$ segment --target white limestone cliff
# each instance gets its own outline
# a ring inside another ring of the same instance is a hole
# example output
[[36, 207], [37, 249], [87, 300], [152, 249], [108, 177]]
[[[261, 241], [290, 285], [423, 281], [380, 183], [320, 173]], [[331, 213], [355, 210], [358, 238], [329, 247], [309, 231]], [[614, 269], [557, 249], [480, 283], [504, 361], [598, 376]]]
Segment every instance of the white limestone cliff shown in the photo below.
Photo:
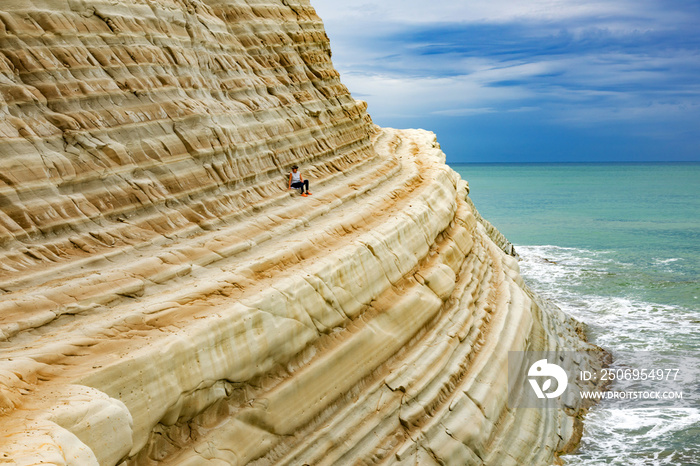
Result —
[[[375, 128], [363, 103], [352, 98], [332, 66], [327, 36], [310, 3], [304, 0], [31, 0], [8, 0], [0, 4], [0, 427], [0, 463], [73, 465], [210, 464], [550, 464], [578, 442], [584, 405], [561, 410], [516, 410], [507, 408], [507, 352], [530, 350], [590, 350], [577, 323], [537, 298], [523, 282], [509, 242], [477, 214], [468, 196], [468, 184], [449, 168], [432, 132]], [[311, 181], [313, 196], [304, 199], [287, 189], [285, 175], [295, 162]]]

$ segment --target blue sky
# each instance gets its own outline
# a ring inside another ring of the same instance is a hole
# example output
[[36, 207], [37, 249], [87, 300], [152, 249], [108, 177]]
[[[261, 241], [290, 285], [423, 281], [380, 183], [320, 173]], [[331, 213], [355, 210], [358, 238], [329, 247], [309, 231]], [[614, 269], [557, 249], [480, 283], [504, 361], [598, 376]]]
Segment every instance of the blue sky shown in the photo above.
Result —
[[310, 0], [323, 20], [331, 42], [334, 65], [355, 98], [368, 101], [371, 117], [378, 125], [401, 128], [418, 127], [435, 131], [449, 162], [693, 161], [700, 161], [700, 0], [616, 0], [598, 1], [576, 0], [496, 0], [484, 1], [412, 0], [369, 2], [362, 0]]

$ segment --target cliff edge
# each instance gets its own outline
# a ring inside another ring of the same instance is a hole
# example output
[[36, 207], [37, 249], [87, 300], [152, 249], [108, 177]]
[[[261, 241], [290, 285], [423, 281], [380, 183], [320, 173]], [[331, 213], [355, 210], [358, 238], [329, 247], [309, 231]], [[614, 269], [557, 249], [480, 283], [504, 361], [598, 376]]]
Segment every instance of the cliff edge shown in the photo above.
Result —
[[[577, 323], [533, 295], [522, 281], [509, 243], [477, 214], [468, 196], [468, 184], [449, 168], [432, 132], [374, 127], [363, 103], [352, 98], [332, 66], [328, 37], [310, 2], [303, 0], [5, 0], [0, 7], [0, 422], [0, 463], [73, 465], [214, 464], [549, 464], [578, 443], [583, 405], [554, 410], [508, 408], [507, 369], [509, 350], [590, 350]], [[312, 184], [313, 197], [303, 198], [285, 188], [290, 165], [299, 164]]]

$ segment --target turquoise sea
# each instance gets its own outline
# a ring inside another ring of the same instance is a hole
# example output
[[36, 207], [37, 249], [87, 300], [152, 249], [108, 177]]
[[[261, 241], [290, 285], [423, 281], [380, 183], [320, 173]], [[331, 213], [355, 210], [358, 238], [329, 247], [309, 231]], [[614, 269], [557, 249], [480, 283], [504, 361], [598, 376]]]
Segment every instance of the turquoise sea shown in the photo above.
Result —
[[[690, 354], [681, 368], [690, 379], [696, 396], [700, 370], [700, 163], [658, 163], [654, 164], [472, 164], [451, 166], [470, 184], [470, 195], [480, 213], [493, 224], [514, 244], [519, 255], [521, 271], [530, 287], [587, 325], [589, 340], [613, 352], [648, 352], [667, 355]], [[633, 408], [601, 403], [588, 413], [584, 436], [579, 451], [564, 458], [569, 465], [700, 465], [700, 406], [695, 398], [682, 406], [668, 406]], [[665, 359], [665, 364], [673, 365], [672, 357]]]

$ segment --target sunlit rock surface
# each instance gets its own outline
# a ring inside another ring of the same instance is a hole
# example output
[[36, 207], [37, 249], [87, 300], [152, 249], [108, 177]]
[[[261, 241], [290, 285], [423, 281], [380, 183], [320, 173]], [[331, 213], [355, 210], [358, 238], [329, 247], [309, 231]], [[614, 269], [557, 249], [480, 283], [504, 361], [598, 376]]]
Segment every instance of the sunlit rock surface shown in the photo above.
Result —
[[[508, 242], [473, 210], [466, 183], [448, 167], [432, 132], [382, 129], [374, 127], [363, 103], [353, 99], [331, 64], [328, 37], [308, 0], [3, 0], [0, 4], [0, 392], [0, 463], [77, 465], [220, 464], [548, 464], [578, 441], [581, 407], [566, 410], [508, 410], [506, 372], [508, 351], [532, 349], [564, 350], [585, 348], [575, 322], [538, 301], [522, 282]], [[296, 162], [311, 182], [313, 197], [303, 198], [287, 188], [285, 175]]]

